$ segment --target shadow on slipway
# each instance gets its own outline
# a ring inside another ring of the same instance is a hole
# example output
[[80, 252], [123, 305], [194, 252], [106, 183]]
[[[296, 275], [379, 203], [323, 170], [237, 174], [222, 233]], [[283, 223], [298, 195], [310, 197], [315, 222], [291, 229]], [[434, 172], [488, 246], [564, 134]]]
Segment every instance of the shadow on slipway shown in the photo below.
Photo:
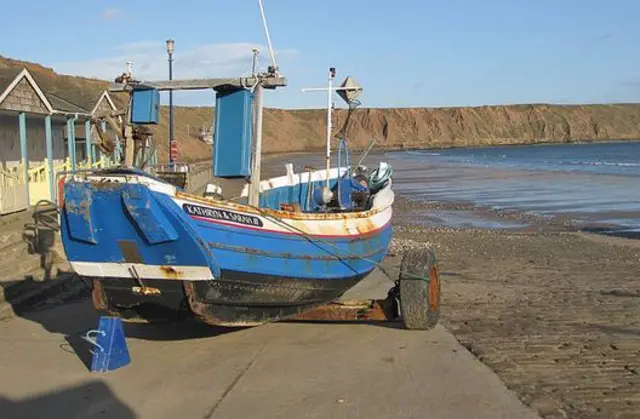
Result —
[[98, 417], [104, 418], [132, 419], [137, 417], [133, 410], [117, 397], [107, 384], [98, 380], [93, 380], [78, 386], [68, 387], [64, 389], [40, 394], [23, 399], [11, 399], [0, 395], [0, 417], [13, 419]]

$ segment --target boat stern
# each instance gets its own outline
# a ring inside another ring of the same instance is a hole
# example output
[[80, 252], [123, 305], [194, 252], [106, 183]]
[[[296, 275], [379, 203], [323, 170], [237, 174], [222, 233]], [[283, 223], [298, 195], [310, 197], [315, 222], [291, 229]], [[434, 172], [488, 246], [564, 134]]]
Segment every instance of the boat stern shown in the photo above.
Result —
[[220, 270], [209, 248], [197, 235], [190, 219], [174, 202], [171, 197], [174, 187], [152, 178], [104, 174], [89, 176], [71, 176], [65, 179], [61, 186], [60, 219], [61, 237], [65, 252], [72, 268], [77, 274], [94, 282], [94, 303], [100, 310], [136, 311], [138, 317], [148, 317], [148, 306], [159, 306], [176, 311], [184, 301], [183, 281], [212, 280], [219, 276]]

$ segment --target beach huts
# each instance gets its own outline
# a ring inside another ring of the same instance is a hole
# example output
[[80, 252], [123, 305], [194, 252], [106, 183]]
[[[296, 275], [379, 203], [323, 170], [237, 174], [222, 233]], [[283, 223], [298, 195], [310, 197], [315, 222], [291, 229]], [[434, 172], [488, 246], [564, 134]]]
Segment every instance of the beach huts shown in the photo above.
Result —
[[0, 68], [0, 215], [24, 210], [42, 200], [56, 200], [55, 176], [58, 172], [72, 169], [110, 166], [118, 159], [117, 152], [110, 156], [102, 156], [96, 144], [98, 140], [96, 129], [91, 123], [91, 117], [117, 109], [109, 92], [98, 86], [91, 88], [57, 78], [41, 76], [25, 67]]

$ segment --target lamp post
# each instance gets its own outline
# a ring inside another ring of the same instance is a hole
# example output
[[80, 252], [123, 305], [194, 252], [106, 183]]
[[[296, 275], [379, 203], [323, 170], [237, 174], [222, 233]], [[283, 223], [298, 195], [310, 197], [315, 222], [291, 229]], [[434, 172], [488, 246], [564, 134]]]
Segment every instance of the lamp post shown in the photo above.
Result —
[[[173, 120], [173, 92], [171, 89], [169, 92], [169, 146], [170, 150], [169, 159], [169, 164], [170, 170], [173, 170], [174, 164], [172, 149], [174, 139]], [[175, 47], [175, 43], [173, 39], [168, 39], [166, 42], [166, 49], [168, 54], [169, 74], [169, 80], [173, 80], [173, 72], [172, 67], [173, 59], [173, 55]]]

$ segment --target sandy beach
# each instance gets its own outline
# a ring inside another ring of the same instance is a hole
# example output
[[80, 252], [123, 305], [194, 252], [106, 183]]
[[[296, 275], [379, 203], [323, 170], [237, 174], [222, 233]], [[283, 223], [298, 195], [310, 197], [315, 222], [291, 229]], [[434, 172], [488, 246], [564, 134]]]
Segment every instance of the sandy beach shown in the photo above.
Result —
[[[442, 322], [462, 344], [493, 370], [519, 398], [546, 418], [640, 418], [640, 277], [640, 241], [576, 232], [561, 223], [537, 223], [529, 217], [527, 227], [515, 230], [429, 227], [416, 223], [416, 212], [430, 212], [428, 207], [399, 197], [394, 205], [396, 213], [394, 235], [399, 242], [428, 241], [436, 252], [442, 277]], [[512, 213], [507, 218], [514, 220], [526, 217]], [[389, 259], [391, 264], [400, 262], [397, 256]]]

